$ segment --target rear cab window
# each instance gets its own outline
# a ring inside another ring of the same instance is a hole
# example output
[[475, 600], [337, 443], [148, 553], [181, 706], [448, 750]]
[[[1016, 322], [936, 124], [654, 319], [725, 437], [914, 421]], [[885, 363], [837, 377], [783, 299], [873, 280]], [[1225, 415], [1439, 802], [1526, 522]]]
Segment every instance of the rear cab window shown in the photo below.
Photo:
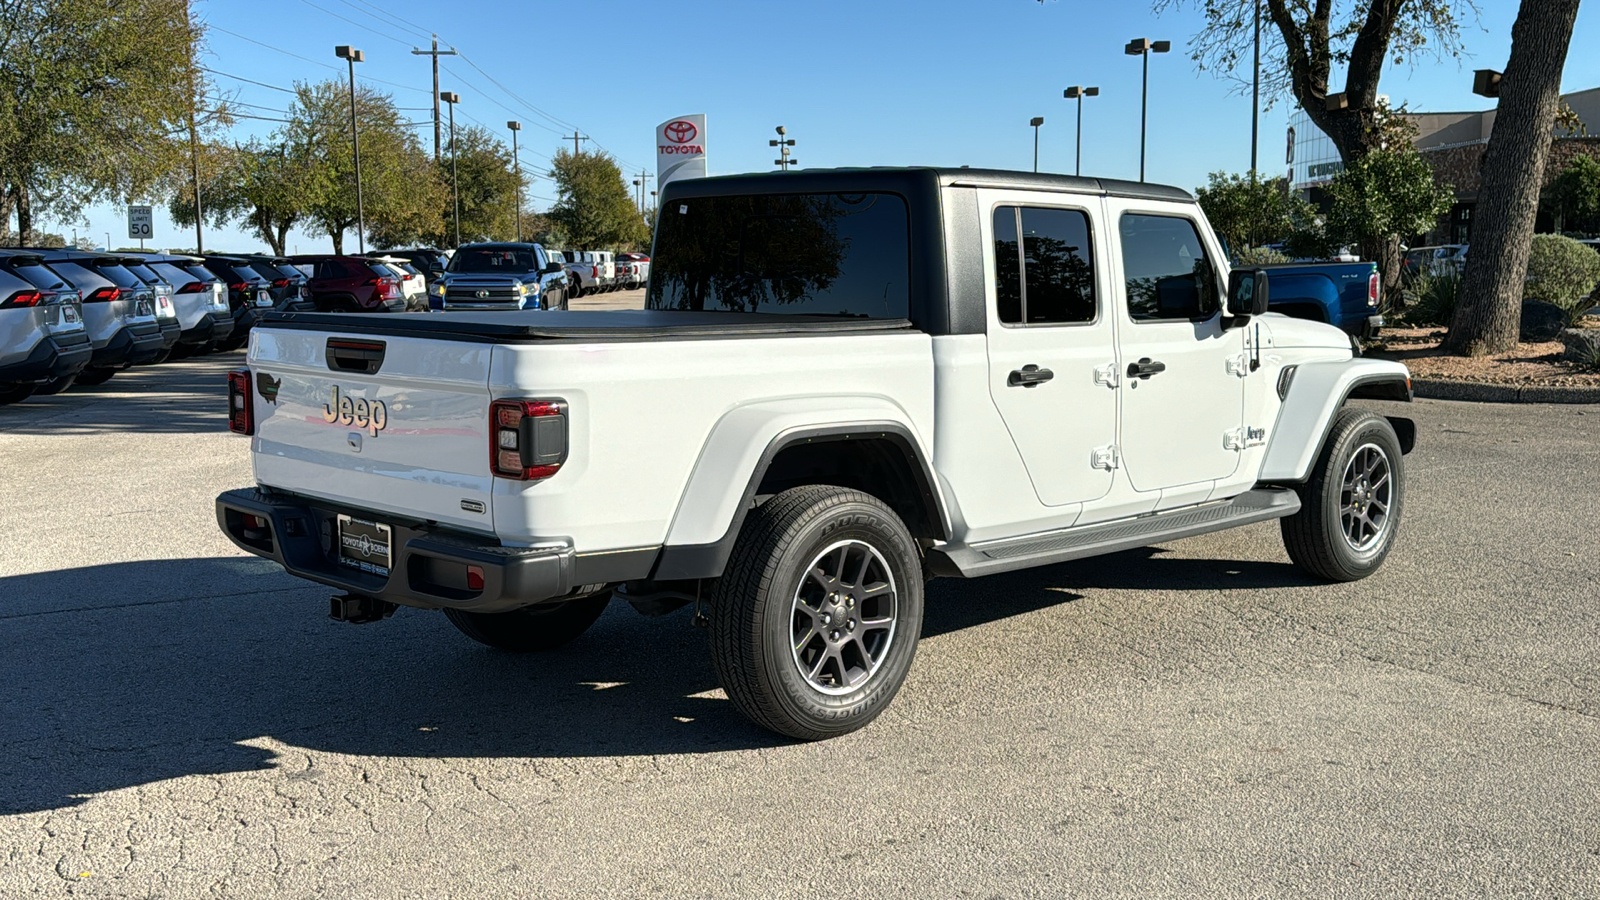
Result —
[[816, 193], [687, 198], [676, 200], [660, 213], [647, 309], [719, 311], [890, 319], [909, 319], [910, 295], [909, 213], [905, 198], [889, 193]]

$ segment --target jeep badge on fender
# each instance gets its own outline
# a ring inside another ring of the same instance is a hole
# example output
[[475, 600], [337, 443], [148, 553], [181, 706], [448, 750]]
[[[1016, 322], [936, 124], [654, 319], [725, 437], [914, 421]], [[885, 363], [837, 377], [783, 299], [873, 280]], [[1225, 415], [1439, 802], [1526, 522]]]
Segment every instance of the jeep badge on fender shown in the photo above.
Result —
[[375, 437], [387, 425], [387, 413], [385, 404], [380, 401], [370, 401], [359, 398], [352, 399], [348, 394], [342, 395], [338, 386], [333, 386], [331, 399], [324, 405], [323, 416], [324, 420], [331, 424], [353, 425], [367, 429], [370, 435]]

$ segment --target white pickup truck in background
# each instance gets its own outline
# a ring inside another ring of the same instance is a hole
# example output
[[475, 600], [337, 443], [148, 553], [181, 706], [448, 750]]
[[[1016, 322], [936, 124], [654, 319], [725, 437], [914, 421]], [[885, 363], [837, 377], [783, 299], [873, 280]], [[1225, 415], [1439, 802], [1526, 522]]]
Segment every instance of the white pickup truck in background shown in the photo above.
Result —
[[1263, 271], [1229, 272], [1221, 247], [1189, 193], [1155, 185], [980, 169], [825, 169], [672, 182], [663, 195], [646, 310], [368, 317], [313, 313], [274, 313], [254, 330], [246, 368], [230, 374], [230, 427], [250, 437], [256, 484], [218, 497], [218, 524], [242, 548], [335, 589], [334, 618], [370, 623], [404, 607], [442, 610], [463, 633], [491, 646], [524, 651], [559, 647], [590, 628], [613, 597], [655, 614], [692, 602], [709, 623], [712, 661], [732, 702], [757, 724], [800, 739], [824, 738], [861, 727], [883, 710], [905, 680], [921, 629], [926, 578], [970, 577], [1062, 562], [1276, 518], [1292, 561], [1323, 579], [1360, 579], [1380, 567], [1400, 527], [1413, 424], [1346, 405], [1352, 398], [1411, 399], [1403, 365], [1354, 357], [1349, 337], [1330, 326], [1265, 313], [1270, 285]]

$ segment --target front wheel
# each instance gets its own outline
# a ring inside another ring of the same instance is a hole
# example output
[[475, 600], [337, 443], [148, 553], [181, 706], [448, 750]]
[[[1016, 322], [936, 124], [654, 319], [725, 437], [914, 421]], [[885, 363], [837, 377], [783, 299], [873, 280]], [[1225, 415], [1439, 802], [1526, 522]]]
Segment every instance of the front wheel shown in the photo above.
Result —
[[0, 405], [5, 405], [20, 402], [33, 395], [36, 390], [36, 385], [30, 384], [16, 384], [0, 385]]
[[485, 645], [514, 652], [538, 652], [554, 650], [571, 642], [590, 628], [604, 611], [611, 597], [610, 591], [588, 597], [561, 602], [536, 605], [502, 613], [480, 613], [446, 609], [445, 614], [448, 620], [465, 635]]
[[1307, 572], [1332, 581], [1354, 581], [1369, 576], [1380, 567], [1392, 547], [1400, 524], [1404, 501], [1405, 474], [1400, 442], [1387, 419], [1365, 410], [1349, 408], [1338, 413], [1309, 481], [1297, 490], [1303, 505], [1299, 513], [1280, 520], [1284, 544], [1293, 562]]
[[830, 485], [789, 489], [749, 514], [712, 599], [711, 648], [721, 683], [736, 708], [757, 725], [790, 737], [812, 741], [848, 733], [868, 724], [887, 707], [903, 683], [914, 657], [923, 615], [923, 577], [917, 546], [898, 516], [874, 496]]

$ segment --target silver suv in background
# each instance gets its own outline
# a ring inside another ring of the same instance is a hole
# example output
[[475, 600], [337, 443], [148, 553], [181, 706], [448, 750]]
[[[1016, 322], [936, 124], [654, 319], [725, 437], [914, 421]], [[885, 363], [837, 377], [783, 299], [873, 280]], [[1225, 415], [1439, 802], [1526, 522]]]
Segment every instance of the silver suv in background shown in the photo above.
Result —
[[49, 385], [69, 386], [73, 378], [89, 363], [93, 350], [82, 320], [79, 294], [45, 266], [42, 259], [25, 251], [0, 250], [0, 404], [18, 403]]
[[83, 322], [94, 349], [89, 365], [76, 376], [79, 385], [98, 385], [110, 379], [118, 371], [133, 365], [152, 361], [162, 352], [163, 336], [155, 316], [154, 305], [149, 292], [124, 288], [96, 270], [96, 261], [105, 258], [103, 254], [69, 250], [38, 250], [44, 264], [82, 296]]
[[171, 297], [180, 332], [175, 352], [181, 356], [203, 351], [215, 343], [228, 339], [234, 327], [226, 286], [202, 266], [200, 258], [182, 255], [147, 253], [139, 257], [144, 267], [171, 287]]

